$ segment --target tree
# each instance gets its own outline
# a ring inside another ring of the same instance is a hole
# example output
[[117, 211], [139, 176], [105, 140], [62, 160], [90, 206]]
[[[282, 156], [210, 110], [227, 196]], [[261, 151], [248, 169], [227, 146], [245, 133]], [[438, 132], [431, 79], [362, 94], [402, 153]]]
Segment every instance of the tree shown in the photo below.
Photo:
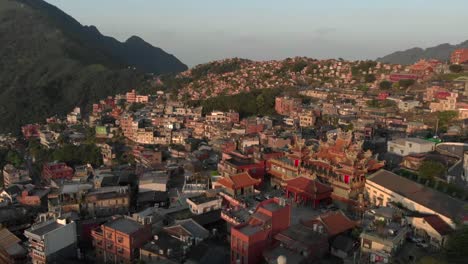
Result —
[[129, 111], [134, 112], [135, 112], [143, 108], [146, 105], [143, 103], [132, 103], [129, 108]]
[[374, 74], [367, 74], [365, 77], [365, 82], [368, 83], [372, 83], [376, 81], [376, 78]]
[[14, 150], [9, 150], [6, 156], [6, 161], [10, 163], [16, 167], [17, 167], [21, 166], [24, 160], [18, 152]]
[[259, 112], [263, 112], [265, 105], [265, 100], [262, 94], [261, 94], [256, 97], [256, 103], [258, 111]]
[[448, 127], [458, 116], [458, 112], [456, 111], [441, 111], [443, 112], [438, 112], [437, 115], [439, 122], [439, 127], [442, 128], [448, 128]]
[[431, 180], [437, 177], [441, 177], [445, 174], [446, 170], [446, 167], [441, 163], [436, 161], [426, 160], [428, 161], [423, 161], [419, 169], [419, 176], [424, 179]]
[[359, 91], [367, 92], [369, 89], [369, 87], [368, 86], [364, 84], [360, 84], [357, 88]]
[[399, 80], [399, 82], [398, 82], [400, 86], [401, 87], [405, 89], [406, 89], [415, 84], [415, 80], [411, 79], [401, 79], [403, 80]]
[[383, 90], [388, 90], [392, 88], [392, 82], [385, 80], [381, 82], [380, 81], [379, 88]]
[[449, 237], [446, 248], [446, 253], [451, 263], [458, 263], [457, 260], [464, 260], [468, 259], [468, 250], [466, 250], [468, 247], [468, 228], [467, 226], [463, 226], [463, 227], [457, 230], [449, 236]]
[[453, 73], [459, 73], [463, 71], [463, 67], [461, 65], [453, 64], [449, 66], [449, 70]]

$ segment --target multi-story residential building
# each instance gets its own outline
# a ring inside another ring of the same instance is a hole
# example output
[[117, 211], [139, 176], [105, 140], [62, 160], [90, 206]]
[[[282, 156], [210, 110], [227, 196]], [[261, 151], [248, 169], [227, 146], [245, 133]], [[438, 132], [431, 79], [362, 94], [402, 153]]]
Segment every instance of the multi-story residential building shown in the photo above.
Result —
[[453, 111], [457, 109], [457, 103], [458, 93], [454, 92], [450, 92], [449, 95], [442, 99], [443, 98], [440, 99], [436, 102], [431, 102], [429, 106], [431, 112], [444, 111]]
[[134, 130], [133, 137], [129, 139], [131, 139], [137, 143], [142, 144], [154, 144], [154, 137], [155, 133], [153, 128], [140, 128], [135, 131]]
[[199, 196], [187, 198], [186, 199], [187, 203], [191, 212], [198, 215], [201, 214], [220, 209], [222, 204], [222, 200], [221, 197], [216, 196], [212, 196], [203, 195]]
[[403, 101], [399, 101], [397, 105], [399, 110], [405, 112], [412, 111], [412, 110], [420, 105], [420, 102], [416, 100], [407, 100]]
[[128, 186], [117, 186], [113, 187], [104, 187], [91, 191], [86, 194], [84, 203], [81, 205], [83, 213], [90, 216], [111, 216], [117, 214], [128, 214], [130, 207], [130, 191]]
[[121, 216], [117, 216], [95, 229], [91, 231], [91, 235], [96, 252], [97, 261], [101, 263], [118, 263], [131, 264], [139, 255], [139, 248], [151, 240], [152, 234], [149, 225], [143, 225], [130, 218]]
[[299, 119], [299, 123], [300, 127], [311, 127], [315, 124], [316, 118], [316, 117], [313, 111], [304, 111], [300, 114]]
[[311, 90], [306, 90], [299, 93], [301, 94], [310, 97], [324, 100], [327, 99], [327, 98], [330, 93], [331, 92], [323, 89], [313, 89]]
[[113, 161], [116, 157], [116, 151], [114, 147], [112, 145], [105, 143], [100, 146], [101, 150], [101, 154], [103, 159], [103, 164], [107, 166], [111, 166], [113, 163]]
[[434, 142], [417, 138], [400, 138], [390, 141], [388, 141], [387, 146], [387, 151], [401, 156], [406, 156], [410, 154], [414, 154], [425, 153], [435, 150], [435, 144]]
[[242, 263], [249, 264], [260, 263], [263, 258], [262, 255], [264, 250], [272, 246], [272, 239], [275, 235], [288, 228], [290, 224], [291, 209], [284, 199], [276, 198], [261, 202], [251, 216], [248, 222], [231, 228], [231, 264]]
[[29, 173], [27, 170], [23, 169], [19, 169], [15, 168], [12, 164], [6, 164], [3, 169], [4, 187], [5, 188], [9, 187], [12, 184], [23, 184], [27, 183], [31, 181], [31, 178], [29, 177]]
[[214, 111], [207, 115], [206, 116], [206, 122], [215, 123], [239, 123], [239, 113], [236, 112], [232, 110], [228, 112]]
[[76, 255], [77, 251], [77, 234], [75, 222], [64, 219], [53, 219], [35, 224], [24, 232], [25, 237], [29, 240], [29, 253], [33, 264], [58, 263], [62, 263]]
[[126, 93], [126, 101], [129, 103], [135, 103], [136, 101], [136, 92], [134, 89], [132, 90], [131, 91]]
[[[376, 214], [370, 225], [365, 227], [360, 236], [361, 242], [361, 248], [362, 256], [372, 262], [377, 262], [392, 263], [392, 258], [403, 245], [409, 231], [409, 228], [405, 220], [400, 217], [399, 216], [400, 221], [394, 221], [399, 218], [393, 215], [383, 216], [380, 214]], [[385, 209], [384, 207], [379, 209]]]
[[297, 98], [282, 97], [279, 97], [275, 98], [275, 110], [278, 114], [283, 115], [288, 115], [292, 113], [292, 112], [296, 112], [300, 110], [301, 108], [301, 99]]
[[467, 62], [468, 60], [468, 49], [466, 48], [462, 48], [464, 49], [458, 49], [452, 52], [450, 59], [450, 62], [453, 64], [462, 64]]
[[405, 178], [397, 175], [389, 171], [383, 170], [379, 170], [367, 178], [365, 192], [371, 204], [379, 206], [387, 206], [392, 203], [401, 203], [402, 206], [416, 212], [434, 215], [438, 215], [441, 219], [455, 229], [455, 223], [463, 218], [464, 214], [464, 208], [467, 203], [456, 199]]
[[51, 163], [47, 163], [43, 165], [42, 176], [43, 179], [45, 180], [64, 179], [71, 180], [73, 176], [73, 169], [62, 162], [53, 162]]

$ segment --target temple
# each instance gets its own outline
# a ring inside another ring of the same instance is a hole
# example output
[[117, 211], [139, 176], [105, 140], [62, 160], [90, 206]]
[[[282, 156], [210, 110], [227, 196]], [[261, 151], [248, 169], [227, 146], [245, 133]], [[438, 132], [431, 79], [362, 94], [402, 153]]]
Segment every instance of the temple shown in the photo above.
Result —
[[346, 132], [337, 129], [336, 133], [327, 134], [327, 141], [319, 141], [318, 145], [306, 146], [301, 139], [296, 140], [295, 145], [291, 147], [291, 152], [283, 157], [275, 159], [269, 160], [269, 167], [268, 171], [271, 176], [271, 185], [286, 188], [288, 180], [301, 176], [314, 180], [318, 180], [323, 183], [329, 184], [333, 189], [332, 197], [336, 199], [357, 201], [358, 195], [362, 193], [364, 188], [366, 175], [383, 167], [384, 163], [380, 162], [373, 158], [370, 150], [364, 151], [362, 147], [363, 141], [359, 139], [355, 139], [351, 131]]

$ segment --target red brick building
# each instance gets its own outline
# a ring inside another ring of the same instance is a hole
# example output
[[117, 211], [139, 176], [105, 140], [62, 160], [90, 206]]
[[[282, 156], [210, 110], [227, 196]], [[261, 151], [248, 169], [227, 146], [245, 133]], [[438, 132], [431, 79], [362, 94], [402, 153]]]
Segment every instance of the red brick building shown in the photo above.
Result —
[[451, 56], [450, 60], [452, 64], [462, 64], [468, 62], [468, 48], [464, 48], [466, 49], [458, 49], [454, 51], [451, 55]]
[[273, 239], [276, 234], [286, 229], [290, 226], [290, 218], [291, 212], [290, 205], [286, 204], [284, 200], [278, 198], [274, 198], [260, 203], [252, 215], [247, 223], [237, 226], [231, 228], [231, 263], [233, 264], [237, 263], [250, 264], [260, 263], [263, 259], [262, 255], [264, 250], [273, 246], [274, 241]]
[[96, 252], [97, 263], [120, 263], [131, 264], [138, 257], [139, 251], [138, 249], [151, 240], [152, 236], [150, 226], [146, 226], [126, 217], [119, 216], [104, 224], [92, 231], [91, 234]]
[[43, 165], [42, 176], [42, 178], [46, 180], [55, 179], [67, 179], [69, 180], [74, 176], [73, 169], [62, 162], [54, 162], [52, 163], [47, 163]]
[[275, 110], [278, 114], [283, 115], [289, 115], [290, 113], [299, 111], [301, 107], [301, 99], [297, 98], [282, 97], [279, 97], [275, 98]]
[[390, 75], [390, 80], [393, 82], [397, 82], [401, 80], [415, 80], [419, 79], [419, 76], [417, 74], [399, 73], [395, 73]]

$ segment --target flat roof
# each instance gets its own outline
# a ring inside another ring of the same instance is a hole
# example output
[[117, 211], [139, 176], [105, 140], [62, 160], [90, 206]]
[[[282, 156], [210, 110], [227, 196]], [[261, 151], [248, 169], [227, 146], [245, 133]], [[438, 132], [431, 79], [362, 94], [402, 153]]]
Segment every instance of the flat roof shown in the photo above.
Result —
[[58, 221], [54, 221], [44, 225], [37, 228], [33, 227], [27, 230], [27, 231], [38, 236], [42, 236], [52, 231], [60, 228], [64, 226], [64, 225], [57, 222]]
[[214, 196], [210, 197], [205, 195], [201, 195], [199, 196], [187, 198], [188, 199], [194, 203], [198, 205], [201, 204], [212, 201], [220, 199], [218, 197]]
[[464, 207], [467, 203], [440, 192], [434, 190], [430, 188], [405, 178], [386, 170], [379, 170], [367, 178], [367, 181], [381, 186], [410, 199], [417, 203], [435, 211], [447, 217], [460, 217], [464, 211]]

